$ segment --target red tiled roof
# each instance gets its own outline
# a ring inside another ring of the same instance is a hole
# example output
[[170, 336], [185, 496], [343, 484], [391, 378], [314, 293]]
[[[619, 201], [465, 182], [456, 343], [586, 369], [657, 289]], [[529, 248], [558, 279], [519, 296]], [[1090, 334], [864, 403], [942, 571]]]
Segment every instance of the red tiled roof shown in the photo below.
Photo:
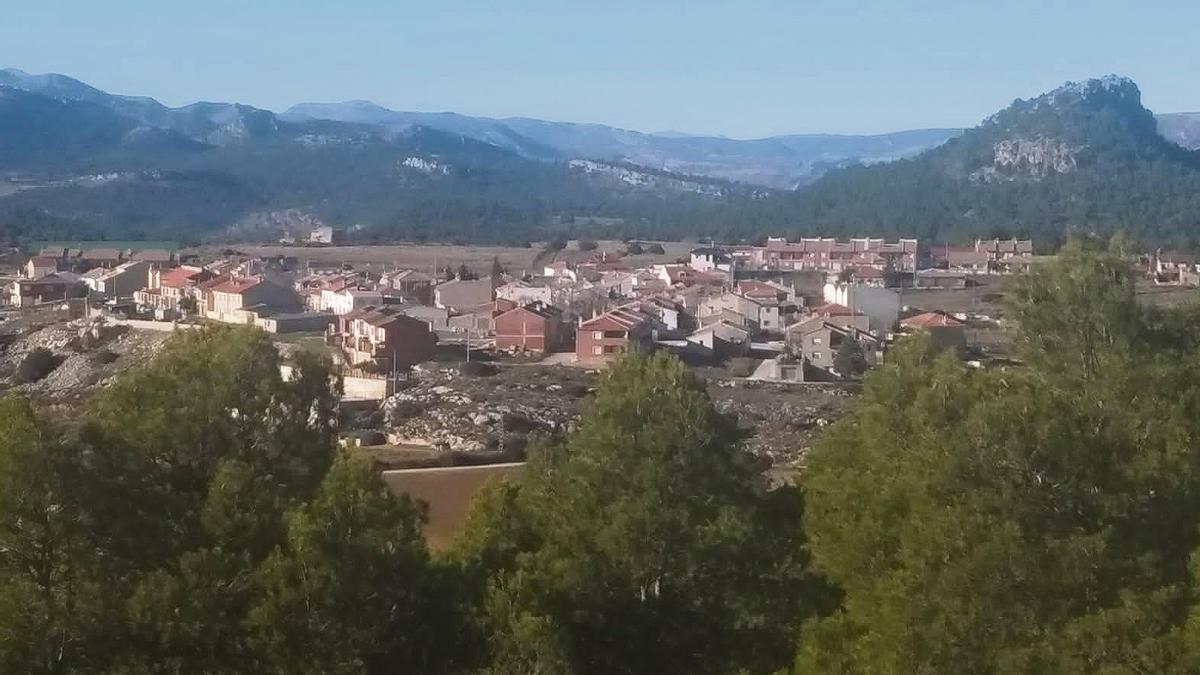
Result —
[[829, 317], [832, 316], [854, 316], [858, 313], [843, 305], [835, 303], [826, 303], [812, 308], [812, 314]]
[[209, 273], [202, 269], [183, 267], [178, 267], [162, 274], [160, 278], [160, 286], [172, 288], [182, 288], [200, 281], [202, 277]]
[[965, 322], [943, 312], [935, 311], [920, 314], [901, 320], [901, 325], [905, 327], [914, 328], [940, 327], [953, 326], [964, 326]]
[[540, 302], [532, 302], [522, 306], [514, 307], [501, 313], [497, 317], [516, 312], [527, 312], [548, 320], [555, 319], [561, 315], [562, 311], [556, 307]]
[[589, 329], [595, 324], [599, 324], [611, 322], [616, 324], [626, 329], [630, 329], [650, 322], [651, 318], [637, 310], [627, 307], [622, 307], [580, 323], [580, 329]]
[[262, 279], [251, 277], [240, 279], [228, 279], [208, 288], [214, 292], [218, 292], [234, 294], [241, 294], [253, 288], [262, 283]]

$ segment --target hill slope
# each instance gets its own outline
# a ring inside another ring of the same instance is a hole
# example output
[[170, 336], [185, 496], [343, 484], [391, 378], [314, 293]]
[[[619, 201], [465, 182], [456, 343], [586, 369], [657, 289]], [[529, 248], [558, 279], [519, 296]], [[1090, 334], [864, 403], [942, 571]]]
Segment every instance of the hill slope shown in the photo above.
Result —
[[1030, 100], [1019, 100], [964, 134], [913, 159], [880, 166], [855, 168], [830, 173], [808, 189], [782, 198], [773, 208], [792, 214], [800, 229], [814, 227], [894, 233], [906, 232], [939, 239], [957, 239], [973, 234], [1022, 234], [1055, 241], [1070, 229], [1109, 232], [1122, 229], [1158, 241], [1188, 242], [1200, 228], [1200, 153], [1183, 148], [1160, 136], [1154, 116], [1142, 106], [1139, 88], [1127, 78], [1111, 77], [1069, 84]]
[[[875, 137], [791, 136], [749, 141], [670, 134], [644, 134], [596, 125], [563, 124], [527, 119], [494, 120], [447, 113], [397, 113], [366, 102], [300, 105], [282, 115], [240, 104], [204, 103], [172, 109], [148, 98], [111, 95], [62, 75], [37, 76], [0, 70], [0, 237], [76, 238], [92, 236], [182, 238], [246, 231], [239, 223], [274, 223], [277, 213], [292, 211], [354, 228], [359, 239], [429, 238], [517, 242], [593, 227], [593, 216], [613, 225], [591, 236], [752, 238], [769, 233], [916, 235], [944, 240], [1009, 233], [1055, 240], [1071, 228], [1110, 231], [1123, 228], [1153, 240], [1189, 243], [1200, 222], [1200, 164], [1196, 155], [1163, 137], [1192, 143], [1197, 120], [1186, 114], [1155, 117], [1141, 105], [1139, 90], [1130, 80], [1112, 77], [1067, 86], [1001, 111], [975, 129], [914, 131]], [[824, 177], [797, 191], [755, 188], [746, 183], [796, 179], [797, 171]], [[847, 147], [877, 159], [911, 155], [928, 146], [938, 146], [908, 159], [865, 167], [845, 158]], [[713, 174], [739, 178], [742, 184], [713, 178]]]
[[527, 118], [494, 119], [447, 113], [396, 112], [367, 101], [351, 101], [342, 103], [302, 103], [287, 110], [279, 116], [292, 122], [319, 119], [377, 125], [390, 131], [420, 125], [457, 133], [505, 147], [524, 156], [545, 159], [586, 159], [626, 162], [656, 169], [778, 188], [792, 188], [809, 183], [833, 167], [858, 163], [874, 163], [912, 156], [959, 134], [959, 129], [926, 129], [867, 136], [819, 134], [779, 136], [753, 140], [738, 140], [720, 137], [673, 134], [649, 134], [601, 125], [556, 122]]

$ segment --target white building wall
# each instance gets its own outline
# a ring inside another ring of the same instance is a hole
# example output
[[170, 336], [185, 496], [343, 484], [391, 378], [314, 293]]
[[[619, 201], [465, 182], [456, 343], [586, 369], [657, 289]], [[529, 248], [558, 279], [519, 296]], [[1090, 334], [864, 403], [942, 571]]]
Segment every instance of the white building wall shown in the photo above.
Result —
[[866, 315], [869, 320], [870, 330], [882, 335], [892, 331], [900, 312], [900, 296], [895, 291], [885, 288], [843, 283], [827, 283], [824, 287], [824, 298], [826, 302], [839, 304]]

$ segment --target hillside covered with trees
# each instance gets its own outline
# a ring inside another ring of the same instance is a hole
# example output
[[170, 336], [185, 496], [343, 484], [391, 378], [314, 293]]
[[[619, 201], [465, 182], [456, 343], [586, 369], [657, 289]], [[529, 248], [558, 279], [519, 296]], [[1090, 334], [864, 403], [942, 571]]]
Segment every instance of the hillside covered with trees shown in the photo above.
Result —
[[295, 209], [348, 229], [361, 242], [430, 240], [511, 243], [548, 240], [556, 236], [678, 239], [699, 236], [730, 242], [754, 240], [770, 234], [918, 236], [931, 241], [956, 242], [979, 236], [1022, 236], [1055, 247], [1071, 233], [1129, 232], [1148, 242], [1195, 248], [1200, 218], [1200, 154], [1165, 140], [1133, 81], [1111, 77], [1068, 85], [1030, 100], [1019, 100], [975, 128], [913, 158], [888, 163], [841, 168], [798, 190], [778, 190], [668, 173], [619, 161], [585, 162], [523, 141], [518, 147], [415, 124], [387, 126], [309, 118], [282, 119], [267, 111], [229, 104], [203, 104], [170, 110], [148, 99], [111, 96], [70, 79], [55, 89], [32, 91], [0, 84], [0, 234], [8, 242], [35, 239], [141, 238], [196, 240], [235, 236], [230, 228], [257, 215]]

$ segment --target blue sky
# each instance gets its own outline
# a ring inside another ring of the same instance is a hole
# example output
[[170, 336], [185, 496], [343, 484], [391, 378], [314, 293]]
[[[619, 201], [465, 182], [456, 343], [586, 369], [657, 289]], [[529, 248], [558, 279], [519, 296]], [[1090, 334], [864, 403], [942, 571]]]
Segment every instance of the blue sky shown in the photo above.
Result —
[[1147, 106], [1158, 112], [1200, 111], [1200, 2], [1177, 0], [1147, 2], [987, 0], [692, 1], [657, 0], [547, 1], [219, 0], [0, 0], [0, 66], [68, 74], [112, 92], [150, 95], [172, 106], [199, 100], [237, 101], [280, 111], [295, 102], [370, 99], [391, 108], [602, 123], [646, 131], [675, 130], [745, 138], [787, 133], [873, 133], [920, 127], [971, 125], [1015, 98], [1032, 96], [1066, 81], [1116, 72], [1139, 82]]

